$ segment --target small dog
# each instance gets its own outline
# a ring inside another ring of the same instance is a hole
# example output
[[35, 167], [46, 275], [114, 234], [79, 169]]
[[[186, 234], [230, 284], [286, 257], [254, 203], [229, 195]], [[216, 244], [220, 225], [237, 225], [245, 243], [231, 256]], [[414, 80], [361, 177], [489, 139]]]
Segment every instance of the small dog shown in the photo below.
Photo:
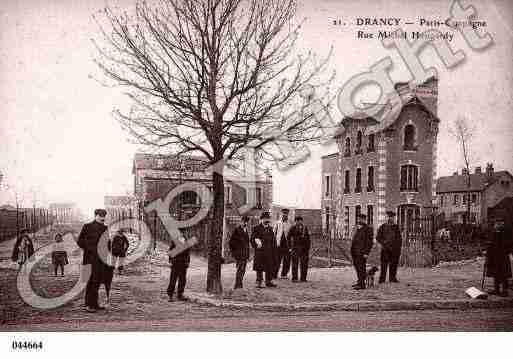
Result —
[[374, 287], [374, 281], [375, 275], [378, 271], [379, 269], [375, 266], [374, 266], [367, 270], [366, 275], [366, 287]]

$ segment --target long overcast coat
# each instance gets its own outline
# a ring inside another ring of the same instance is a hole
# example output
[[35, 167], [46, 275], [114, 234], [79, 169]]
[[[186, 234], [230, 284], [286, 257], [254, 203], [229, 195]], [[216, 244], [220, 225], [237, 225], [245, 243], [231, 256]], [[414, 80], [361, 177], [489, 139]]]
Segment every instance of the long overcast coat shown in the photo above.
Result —
[[512, 232], [509, 228], [505, 228], [501, 231], [496, 231], [492, 229], [488, 234], [487, 242], [486, 263], [486, 274], [488, 277], [492, 277], [503, 280], [508, 278], [512, 278], [512, 269], [509, 254], [513, 252], [513, 243]]
[[[258, 271], [271, 272], [275, 270], [276, 262], [276, 253], [277, 249], [276, 242], [272, 226], [265, 227], [263, 224], [259, 224], [253, 228], [251, 239], [251, 244], [255, 251], [253, 270]], [[261, 248], [257, 248], [255, 238], [259, 238], [262, 242]]]

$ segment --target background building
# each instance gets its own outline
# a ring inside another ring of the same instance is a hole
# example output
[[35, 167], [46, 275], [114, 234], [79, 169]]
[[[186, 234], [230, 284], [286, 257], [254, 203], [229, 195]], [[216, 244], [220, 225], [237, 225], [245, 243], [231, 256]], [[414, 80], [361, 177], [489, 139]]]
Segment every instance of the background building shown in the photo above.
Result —
[[440, 212], [444, 214], [445, 220], [457, 223], [462, 223], [467, 212], [467, 201], [470, 201], [470, 222], [480, 224], [485, 223], [488, 218], [488, 209], [495, 206], [504, 198], [513, 196], [513, 176], [507, 171], [494, 171], [493, 164], [488, 162], [484, 173], [480, 167], [476, 167], [474, 173], [469, 174], [470, 180], [470, 187], [468, 187], [468, 176], [464, 168], [459, 175], [457, 171], [451, 176], [440, 177], [437, 181], [436, 187], [437, 199], [437, 205]]
[[[194, 156], [188, 156], [172, 157], [160, 155], [137, 153], [133, 161], [134, 191], [135, 197], [138, 203], [138, 215], [146, 221], [152, 230], [158, 237], [167, 236], [155, 213], [144, 213], [144, 207], [153, 201], [164, 198], [176, 187], [184, 183], [197, 184], [196, 191], [184, 191], [171, 200], [170, 213], [175, 219], [184, 220], [195, 215], [201, 206], [201, 200], [212, 201], [212, 173], [205, 158]], [[249, 215], [255, 223], [263, 210], [270, 210], [272, 202], [272, 177], [269, 171], [264, 171], [256, 169], [254, 175], [246, 161], [237, 165], [225, 166], [224, 174], [225, 184], [225, 226], [224, 235], [225, 239], [239, 221], [242, 215]], [[211, 210], [209, 215], [195, 226], [186, 229], [190, 233], [196, 235], [200, 240], [209, 235], [211, 214]], [[241, 207], [250, 203], [251, 207], [242, 213]]]

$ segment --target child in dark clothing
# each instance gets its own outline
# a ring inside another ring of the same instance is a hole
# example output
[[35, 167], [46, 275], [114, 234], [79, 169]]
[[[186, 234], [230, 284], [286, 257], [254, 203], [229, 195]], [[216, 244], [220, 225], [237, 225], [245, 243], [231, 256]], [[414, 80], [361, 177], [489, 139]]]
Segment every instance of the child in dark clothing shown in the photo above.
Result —
[[62, 235], [58, 232], [55, 236], [55, 240], [54, 249], [52, 253], [52, 263], [54, 267], [54, 273], [56, 277], [59, 267], [61, 271], [61, 276], [64, 276], [64, 266], [70, 263], [69, 262], [68, 258], [63, 241]]

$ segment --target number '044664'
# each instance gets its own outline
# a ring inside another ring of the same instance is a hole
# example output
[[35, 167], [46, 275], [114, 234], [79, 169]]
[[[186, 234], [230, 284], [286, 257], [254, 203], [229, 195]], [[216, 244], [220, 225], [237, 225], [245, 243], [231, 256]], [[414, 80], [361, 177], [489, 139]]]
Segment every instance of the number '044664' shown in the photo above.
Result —
[[40, 350], [43, 348], [43, 344], [41, 341], [37, 342], [37, 341], [32, 342], [26, 341], [13, 341], [12, 344], [12, 349], [15, 350]]

